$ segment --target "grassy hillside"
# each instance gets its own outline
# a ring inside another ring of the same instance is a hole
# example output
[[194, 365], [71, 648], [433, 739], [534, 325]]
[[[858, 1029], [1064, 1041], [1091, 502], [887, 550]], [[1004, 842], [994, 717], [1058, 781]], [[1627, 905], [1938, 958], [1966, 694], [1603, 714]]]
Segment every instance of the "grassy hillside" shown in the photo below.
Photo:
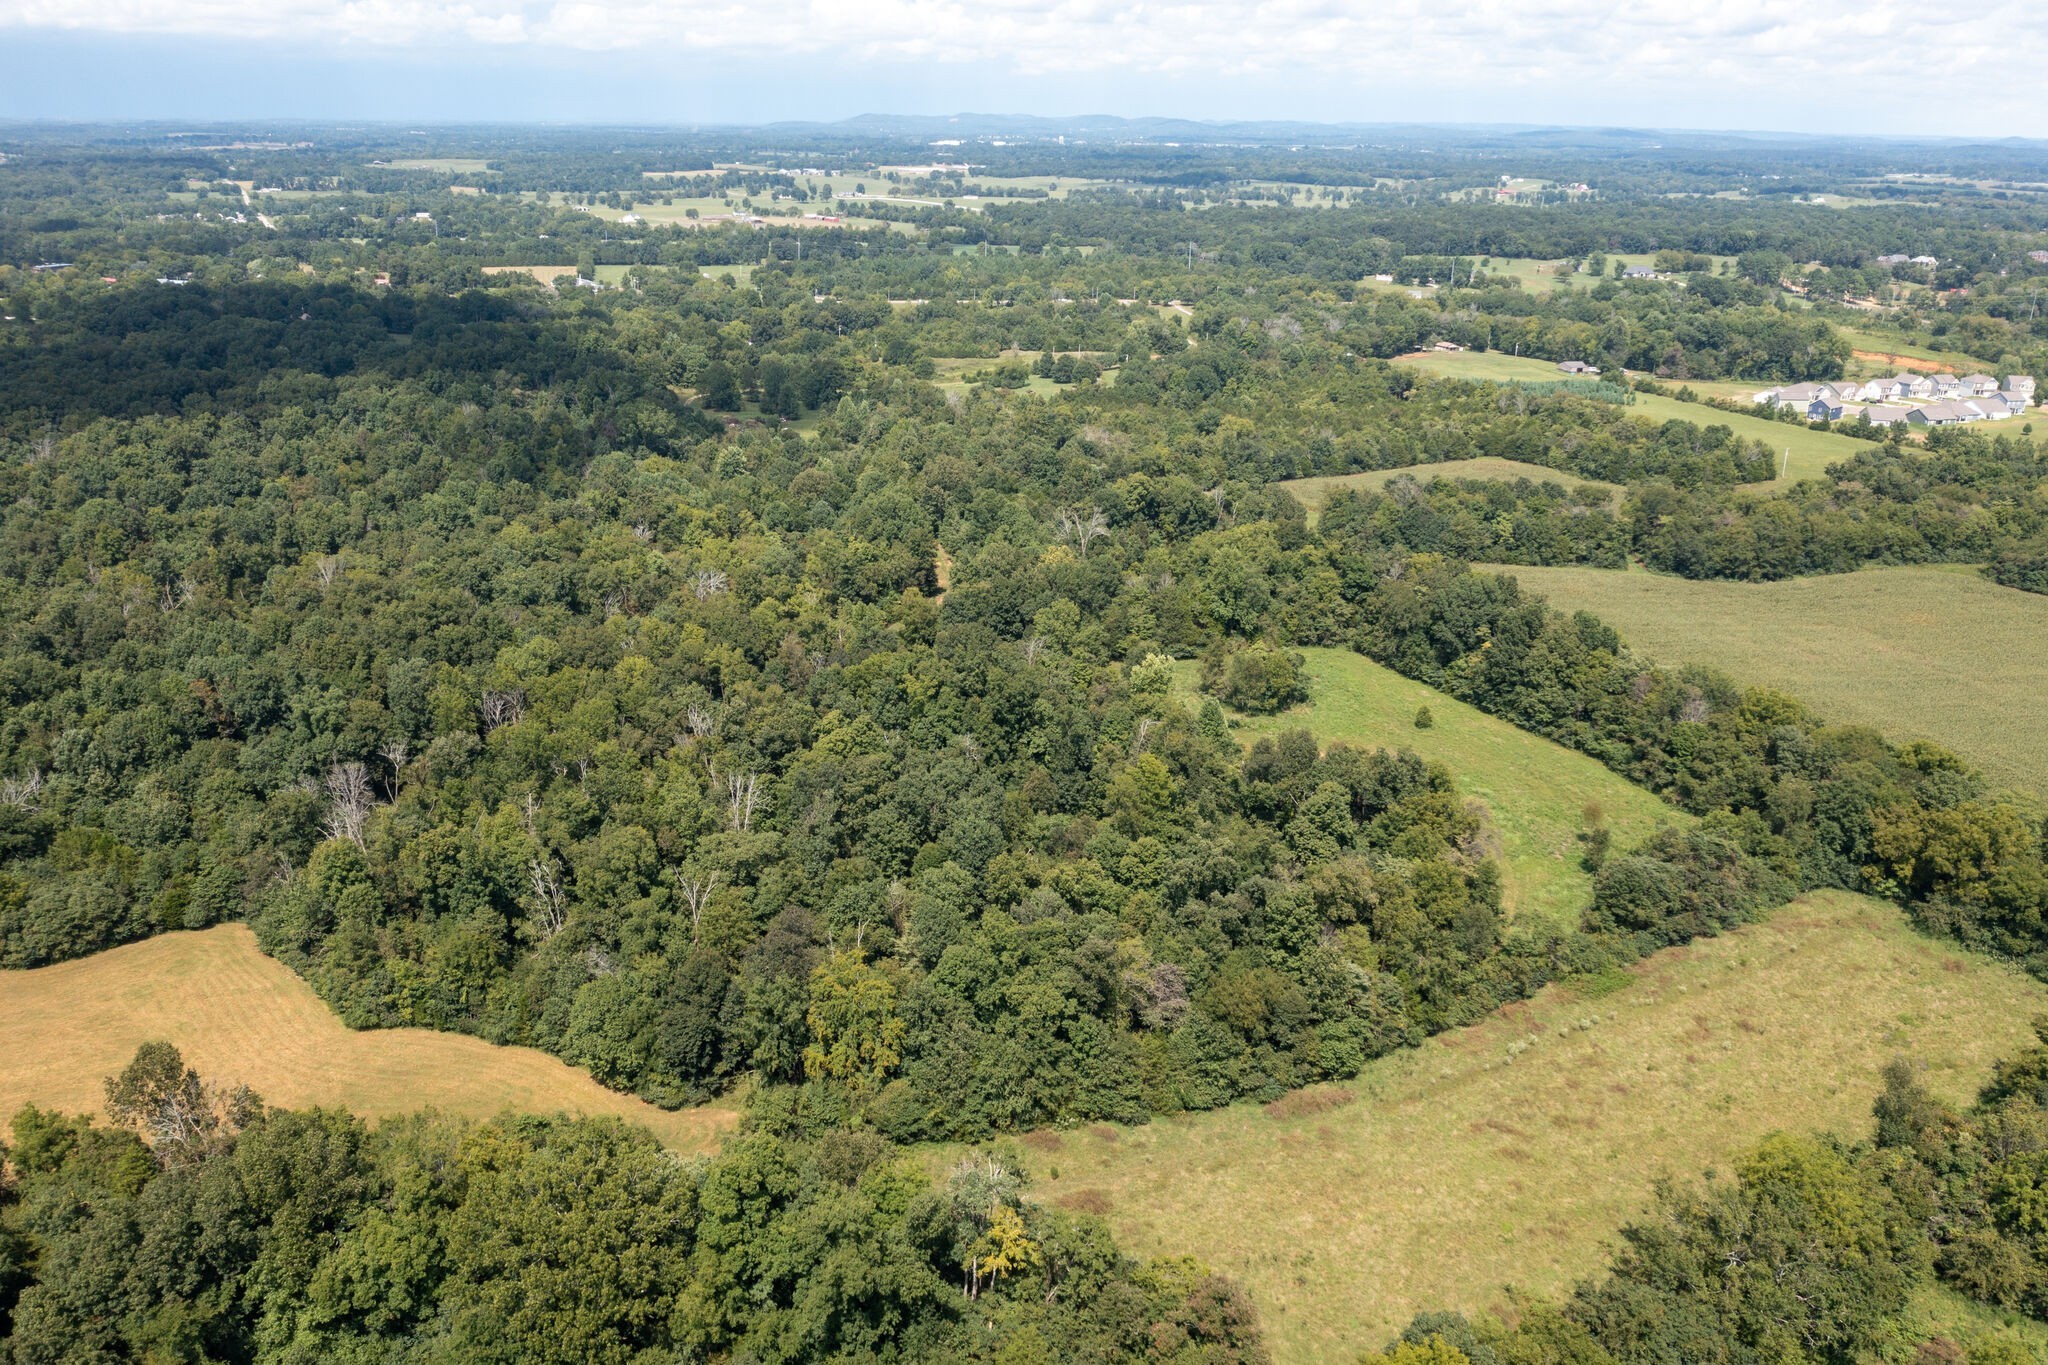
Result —
[[1592, 487], [1606, 490], [1612, 500], [1622, 491], [1619, 485], [1579, 478], [1557, 469], [1491, 456], [1343, 475], [1302, 478], [1279, 483], [1303, 505], [1313, 522], [1334, 494], [1341, 489], [1378, 490], [1397, 477], [1412, 476], [1424, 482], [1432, 478], [1508, 481], [1522, 479], [1559, 483], [1567, 487]]
[[2048, 710], [2041, 705], [2042, 681], [2048, 677], [2048, 597], [2000, 587], [1966, 567], [1892, 567], [1764, 584], [1685, 580], [1638, 571], [1511, 567], [1501, 569], [1566, 611], [1588, 609], [1615, 627], [1636, 650], [1663, 663], [1707, 663], [1743, 680], [1793, 693], [1836, 721], [1871, 725], [1895, 739], [1931, 738], [1966, 755], [1998, 782], [2041, 790], [2048, 770]]
[[1504, 1285], [1553, 1294], [1600, 1267], [1615, 1229], [1643, 1208], [1659, 1173], [1693, 1178], [1774, 1129], [1865, 1132], [1882, 1065], [1902, 1052], [1928, 1063], [1927, 1084], [1951, 1101], [1969, 1097], [1995, 1060], [2028, 1040], [2027, 1018], [2048, 1003], [2042, 984], [1913, 932], [1891, 906], [1836, 892], [1795, 901], [1768, 922], [1648, 959], [1608, 994], [1554, 987], [1475, 1026], [1373, 1064], [1357, 1081], [1133, 1129], [1107, 1126], [1027, 1137], [1024, 1154], [1041, 1198], [1106, 1213], [1121, 1239], [1140, 1254], [1180, 1249], [1239, 1277], [1260, 1305], [1278, 1362], [1335, 1360], [1377, 1344], [1423, 1307], [1499, 1308]]
[[[1391, 748], [1405, 747], [1450, 766], [1464, 794], [1485, 804], [1503, 846], [1508, 907], [1515, 915], [1571, 922], [1590, 901], [1591, 877], [1579, 866], [1579, 836], [1593, 807], [1622, 848], [1647, 836], [1661, 821], [1680, 822], [1688, 817], [1589, 758], [1478, 711], [1345, 649], [1304, 649], [1312, 700], [1274, 717], [1236, 717], [1238, 733], [1246, 742], [1289, 728], [1309, 728], [1325, 744], [1336, 741]], [[1424, 731], [1414, 727], [1415, 714], [1424, 705], [1431, 710], [1435, 725]], [[1195, 666], [1183, 664], [1182, 683], [1192, 687]]]
[[[1642, 394], [1625, 410], [1631, 418], [1660, 423], [1675, 419], [1702, 425], [1723, 424], [1743, 438], [1762, 441], [1785, 460], [1788, 482], [1821, 477], [1829, 464], [1844, 460], [1869, 447], [1867, 443], [1834, 433], [1814, 431], [1803, 425], [1782, 423], [1655, 395]], [[1470, 352], [1432, 353], [1402, 357], [1396, 362], [1434, 374], [1474, 380], [1552, 382], [1565, 378], [1552, 362], [1497, 354]], [[1783, 480], [1752, 485], [1766, 489], [1782, 485]], [[1760, 383], [1749, 387], [1751, 391], [1768, 386]]]
[[505, 1110], [613, 1115], [641, 1124], [678, 1149], [707, 1150], [736, 1120], [736, 1112], [719, 1106], [670, 1113], [604, 1088], [586, 1074], [536, 1050], [496, 1046], [478, 1039], [418, 1029], [353, 1032], [291, 970], [260, 952], [250, 931], [237, 923], [200, 932], [168, 934], [79, 960], [29, 971], [0, 971], [0, 1020], [6, 1020], [7, 1046], [0, 1050], [0, 1119], [29, 1102], [73, 1112], [99, 1110], [103, 1079], [125, 1065], [141, 1042], [160, 1039], [172, 1041], [199, 1072], [219, 1081], [247, 1083], [273, 1104], [340, 1107], [371, 1118], [430, 1108], [483, 1118]]

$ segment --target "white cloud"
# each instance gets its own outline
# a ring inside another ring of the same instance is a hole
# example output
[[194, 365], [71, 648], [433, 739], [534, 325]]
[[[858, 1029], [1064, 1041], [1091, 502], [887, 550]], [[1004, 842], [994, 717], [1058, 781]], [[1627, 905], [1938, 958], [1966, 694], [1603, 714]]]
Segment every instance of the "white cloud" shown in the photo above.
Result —
[[[202, 35], [369, 50], [632, 53], [679, 60], [804, 58], [832, 62], [976, 66], [1013, 77], [1157, 78], [1286, 86], [1290, 81], [1440, 95], [1452, 117], [1459, 97], [1582, 90], [1589, 106], [1613, 95], [1640, 107], [1662, 89], [1737, 105], [1746, 92], [1772, 106], [1813, 105], [1826, 91], [1876, 112], [1900, 106], [2025, 110], [2025, 83], [2048, 55], [2048, 34], [2021, 0], [1991, 0], [1960, 10], [1883, 0], [1851, 5], [1844, 0], [1638, 0], [1626, 6], [1590, 8], [1563, 0], [1382, 0], [1130, 0], [797, 0], [782, 4], [712, 0], [688, 6], [651, 0], [0, 0], [0, 26], [96, 33]], [[2039, 133], [2039, 127], [1985, 128], [1984, 132]]]

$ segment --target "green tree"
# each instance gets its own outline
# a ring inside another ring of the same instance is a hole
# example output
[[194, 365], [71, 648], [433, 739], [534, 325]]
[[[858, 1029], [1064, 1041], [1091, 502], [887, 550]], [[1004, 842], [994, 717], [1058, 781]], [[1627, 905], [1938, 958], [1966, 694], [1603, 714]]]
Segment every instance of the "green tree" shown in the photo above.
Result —
[[804, 1068], [811, 1078], [836, 1080], [863, 1094], [877, 1089], [899, 1065], [906, 1026], [897, 1011], [897, 989], [887, 976], [864, 963], [857, 951], [836, 953], [811, 972], [807, 1021], [812, 1041], [804, 1050]]

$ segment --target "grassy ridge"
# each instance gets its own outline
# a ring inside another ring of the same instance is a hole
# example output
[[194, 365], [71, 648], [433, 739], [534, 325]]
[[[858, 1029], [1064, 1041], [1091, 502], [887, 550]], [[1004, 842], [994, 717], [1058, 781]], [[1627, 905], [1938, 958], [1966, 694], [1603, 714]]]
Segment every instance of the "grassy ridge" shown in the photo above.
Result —
[[[1519, 918], [1570, 924], [1590, 901], [1591, 876], [1580, 867], [1578, 834], [1586, 828], [1588, 808], [1595, 806], [1619, 848], [1641, 841], [1661, 822], [1680, 823], [1690, 818], [1589, 758], [1488, 715], [1346, 649], [1303, 649], [1312, 701], [1272, 717], [1236, 717], [1239, 735], [1248, 741], [1289, 728], [1309, 728], [1325, 744], [1336, 741], [1387, 748], [1405, 747], [1450, 766], [1463, 794], [1484, 803], [1502, 843], [1507, 907]], [[1424, 731], [1413, 726], [1416, 712], [1427, 705], [1435, 724]], [[1183, 664], [1181, 683], [1192, 688], [1195, 666]]]
[[[1750, 486], [1767, 489], [1822, 476], [1827, 466], [1870, 448], [1868, 443], [1830, 432], [1734, 413], [1658, 395], [1638, 394], [1636, 402], [1624, 410], [1629, 417], [1658, 423], [1679, 419], [1702, 427], [1717, 424], [1729, 427], [1737, 436], [1762, 442], [1786, 461], [1787, 478]], [[1552, 362], [1485, 352], [1464, 351], [1403, 356], [1396, 362], [1428, 373], [1469, 380], [1554, 382], [1564, 378]], [[1769, 386], [1758, 382], [1751, 391]]]
[[1511, 481], [1525, 478], [1538, 483], [1559, 483], [1569, 488], [1590, 487], [1606, 490], [1613, 501], [1623, 492], [1619, 485], [1583, 478], [1548, 467], [1498, 457], [1487, 456], [1470, 459], [1333, 476], [1308, 477], [1280, 482], [1277, 486], [1286, 489], [1305, 507], [1312, 523], [1337, 491], [1347, 488], [1375, 492], [1397, 477], [1411, 476], [1424, 483], [1431, 479]]
[[2041, 705], [2042, 680], [2048, 677], [2048, 598], [1995, 585], [1965, 566], [1890, 567], [1762, 584], [1686, 580], [1634, 570], [1500, 567], [1563, 611], [1589, 610], [1617, 629], [1632, 647], [1658, 663], [1710, 665], [1745, 681], [1791, 692], [1836, 721], [1872, 726], [1895, 740], [1930, 738], [1967, 756], [1998, 783], [2039, 790], [2048, 771], [2048, 710]]
[[168, 934], [67, 963], [26, 971], [0, 971], [0, 1013], [9, 1045], [0, 1050], [0, 1119], [29, 1102], [73, 1112], [99, 1110], [102, 1080], [125, 1065], [141, 1042], [164, 1038], [178, 1045], [191, 1065], [213, 1080], [247, 1083], [273, 1104], [340, 1107], [372, 1119], [429, 1108], [481, 1118], [506, 1110], [617, 1116], [645, 1126], [672, 1147], [707, 1151], [736, 1120], [735, 1110], [710, 1107], [670, 1113], [601, 1086], [588, 1075], [534, 1049], [497, 1046], [472, 1037], [416, 1029], [352, 1032], [290, 969], [261, 953], [247, 927], [234, 923], [199, 932]]
[[2023, 1043], [2048, 987], [1913, 931], [1894, 907], [1843, 893], [1815, 893], [1760, 924], [1658, 955], [1634, 967], [1618, 990], [1595, 995], [1556, 986], [1479, 1024], [1374, 1063], [1357, 1081], [1147, 1126], [1033, 1134], [1023, 1144], [1041, 1199], [1106, 1213], [1124, 1244], [1143, 1255], [1171, 1250], [1196, 1254], [1242, 1281], [1260, 1305], [1277, 1361], [1339, 1360], [1381, 1342], [1419, 1309], [1444, 1305], [1474, 1312], [1501, 1306], [1503, 1285], [1554, 1293], [1601, 1266], [1614, 1231], [1643, 1207], [1658, 1173], [1692, 1177], [1775, 1129], [1865, 1133], [1882, 1065], [1902, 1052], [1928, 1063], [1928, 1085], [1951, 1101], [1969, 1097], [1995, 1059]]

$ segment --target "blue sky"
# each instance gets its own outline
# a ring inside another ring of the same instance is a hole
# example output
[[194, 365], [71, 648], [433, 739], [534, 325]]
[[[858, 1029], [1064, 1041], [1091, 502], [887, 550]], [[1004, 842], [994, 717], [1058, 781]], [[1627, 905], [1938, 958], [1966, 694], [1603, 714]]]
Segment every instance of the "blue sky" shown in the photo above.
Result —
[[783, 4], [633, 0], [0, 0], [0, 117], [760, 123], [780, 119], [834, 119], [858, 113], [1032, 112], [1410, 122], [1519, 122], [1987, 136], [2048, 136], [2048, 105], [2036, 78], [2048, 56], [2048, 28], [2016, 0], [1959, 9], [1902, 3], [1656, 0], [1593, 8], [1554, 0], [1427, 0], [1156, 3], [1145, 0], [807, 0]]

